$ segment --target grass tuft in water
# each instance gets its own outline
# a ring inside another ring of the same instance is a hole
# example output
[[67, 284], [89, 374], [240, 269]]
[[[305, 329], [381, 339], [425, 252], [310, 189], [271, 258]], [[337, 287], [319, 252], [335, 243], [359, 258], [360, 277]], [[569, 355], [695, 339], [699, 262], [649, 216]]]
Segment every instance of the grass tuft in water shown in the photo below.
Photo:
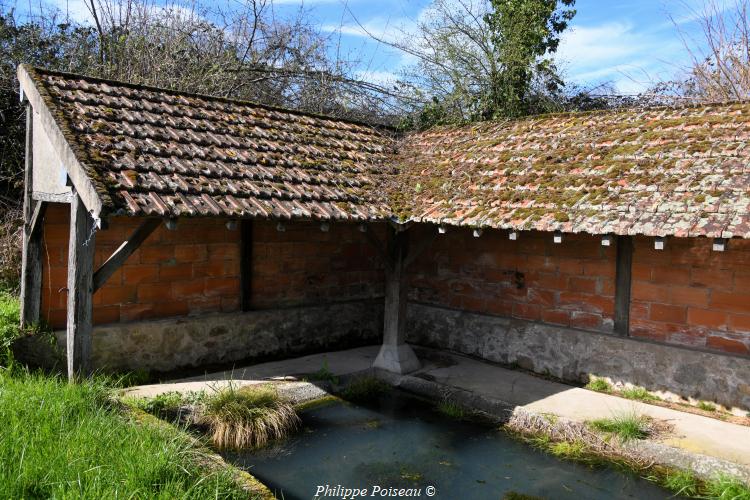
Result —
[[707, 498], [719, 500], [750, 500], [750, 487], [739, 479], [726, 475], [720, 475], [705, 484], [705, 491], [701, 493], [703, 498]]
[[623, 442], [640, 439], [644, 439], [648, 437], [650, 433], [650, 428], [648, 418], [642, 415], [638, 415], [633, 412], [617, 414], [610, 418], [598, 419], [590, 422], [589, 425], [592, 429], [602, 432], [609, 433], [615, 435]]
[[283, 438], [299, 427], [300, 421], [292, 405], [282, 400], [275, 389], [267, 384], [259, 386], [248, 386], [237, 389], [232, 387], [220, 391], [207, 397], [202, 407], [199, 421], [209, 427], [211, 442], [220, 449], [256, 448], [264, 446], [271, 440]]
[[668, 471], [662, 479], [661, 482], [664, 487], [674, 492], [675, 496], [682, 495], [690, 497], [694, 497], [698, 495], [700, 491], [700, 482], [695, 475], [691, 471], [679, 470]]
[[354, 379], [345, 387], [341, 393], [341, 397], [346, 400], [357, 403], [365, 403], [373, 401], [391, 390], [391, 386], [385, 382], [375, 377], [369, 376], [363, 376]]
[[442, 414], [452, 419], [457, 420], [461, 420], [466, 418], [467, 414], [466, 410], [462, 406], [455, 402], [448, 399], [445, 399], [437, 405], [437, 410]]
[[642, 401], [643, 402], [658, 401], [661, 399], [654, 395], [649, 392], [643, 387], [635, 386], [635, 387], [623, 389], [620, 394], [627, 399]]
[[589, 382], [585, 387], [587, 389], [608, 394], [612, 392], [613, 389], [611, 384], [607, 380], [599, 378], [592, 378]]

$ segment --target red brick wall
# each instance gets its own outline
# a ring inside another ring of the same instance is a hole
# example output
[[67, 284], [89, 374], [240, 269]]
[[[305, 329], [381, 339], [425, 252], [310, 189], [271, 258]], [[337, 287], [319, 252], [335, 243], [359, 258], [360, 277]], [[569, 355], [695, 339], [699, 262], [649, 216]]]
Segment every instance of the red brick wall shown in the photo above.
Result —
[[664, 251], [653, 250], [653, 238], [636, 238], [634, 247], [631, 319], [631, 335], [664, 342], [750, 355], [750, 240], [731, 240], [725, 252], [712, 252], [712, 241], [705, 238], [692, 239], [674, 238], [668, 239]]
[[[487, 231], [479, 238], [474, 238], [470, 230], [451, 229], [444, 235], [439, 235], [409, 271], [412, 288], [410, 294], [412, 300], [464, 310], [487, 313], [591, 330], [611, 331], [614, 308], [615, 249], [601, 246], [601, 239], [584, 235], [565, 235], [562, 244], [554, 244], [551, 233], [523, 232], [516, 241], [509, 241], [507, 231]], [[419, 229], [411, 244], [435, 231], [434, 227]]]
[[[276, 230], [276, 223], [256, 220], [253, 224], [252, 307], [257, 308], [319, 304], [337, 301], [383, 297], [383, 273], [381, 261], [364, 234], [360, 232], [356, 224], [332, 223], [328, 232], [321, 231], [319, 223], [302, 223], [286, 224], [284, 233]], [[385, 226], [370, 226], [384, 242]]]
[[[180, 219], [176, 230], [172, 231], [160, 226], [94, 296], [94, 323], [100, 324], [239, 310], [240, 274], [240, 230], [229, 231], [221, 219]], [[285, 232], [277, 232], [275, 222], [254, 222], [252, 258], [252, 306], [260, 308], [315, 304], [333, 301], [382, 296], [382, 267], [364, 236], [355, 224], [332, 224], [329, 233], [321, 232], [319, 224], [287, 223]], [[47, 253], [44, 258], [42, 315], [57, 329], [65, 326], [67, 292], [67, 252], [69, 233], [69, 209], [67, 205], [51, 204], [45, 219], [44, 235]], [[142, 221], [125, 217], [112, 217], [107, 230], [97, 231], [95, 265], [99, 266]]]
[[[236, 311], [239, 307], [239, 231], [227, 231], [223, 221], [203, 219], [181, 219], [176, 230], [172, 231], [160, 226], [94, 296], [94, 323], [99, 324], [224, 311]], [[43, 257], [44, 266], [42, 313], [55, 328], [65, 327], [67, 272], [67, 250], [69, 234], [69, 206], [52, 204], [46, 214], [44, 233], [47, 254]], [[108, 229], [96, 232], [95, 266], [99, 266], [128, 237], [141, 221], [133, 218], [112, 217]]]

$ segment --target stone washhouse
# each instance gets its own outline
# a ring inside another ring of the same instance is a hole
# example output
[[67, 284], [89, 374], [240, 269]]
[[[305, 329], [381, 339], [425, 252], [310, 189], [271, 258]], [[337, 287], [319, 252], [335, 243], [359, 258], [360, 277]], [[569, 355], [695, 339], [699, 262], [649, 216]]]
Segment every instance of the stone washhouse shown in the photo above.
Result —
[[141, 369], [164, 372], [183, 368], [273, 359], [369, 344], [383, 344], [374, 366], [403, 374], [421, 364], [410, 345], [440, 348], [573, 381], [584, 381], [591, 375], [740, 408], [750, 409], [750, 104], [741, 103], [548, 115], [513, 121], [483, 123], [404, 134], [359, 123], [215, 97], [201, 96], [20, 66], [17, 72], [28, 111], [22, 316], [27, 325], [43, 320], [54, 328], [65, 351], [69, 375], [101, 370]]

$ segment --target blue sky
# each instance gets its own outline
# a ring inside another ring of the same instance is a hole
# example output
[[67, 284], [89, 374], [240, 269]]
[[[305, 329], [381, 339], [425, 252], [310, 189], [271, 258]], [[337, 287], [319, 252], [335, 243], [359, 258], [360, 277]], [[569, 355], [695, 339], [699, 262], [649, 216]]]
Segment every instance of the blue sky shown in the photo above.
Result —
[[[567, 80], [583, 86], [591, 87], [604, 82], [610, 82], [618, 93], [636, 93], [645, 89], [654, 82], [670, 78], [679, 72], [687, 62], [687, 55], [672, 17], [683, 32], [690, 36], [697, 33], [694, 13], [703, 4], [703, 0], [577, 0], [576, 7], [578, 12], [569, 30], [564, 34], [556, 60]], [[275, 13], [280, 16], [293, 15], [302, 6], [310, 20], [325, 30], [335, 31], [334, 40], [340, 40], [340, 49], [343, 53], [360, 61], [358, 70], [363, 78], [384, 82], [391, 78], [413, 60], [389, 47], [374, 41], [361, 32], [358, 22], [373, 33], [386, 38], [397, 36], [399, 30], [410, 31], [430, 0], [275, 0], [273, 7]], [[75, 17], [87, 17], [81, 0], [48, 0], [63, 9], [69, 9]], [[21, 9], [29, 0], [19, 0], [18, 5]], [[239, 0], [222, 0], [229, 5]]]

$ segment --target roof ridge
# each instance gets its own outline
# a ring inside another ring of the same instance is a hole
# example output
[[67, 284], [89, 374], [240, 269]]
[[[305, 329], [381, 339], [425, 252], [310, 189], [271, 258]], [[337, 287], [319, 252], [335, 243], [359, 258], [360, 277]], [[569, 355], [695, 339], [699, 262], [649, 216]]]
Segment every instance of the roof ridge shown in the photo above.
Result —
[[726, 101], [717, 101], [682, 103], [675, 105], [656, 105], [636, 107], [637, 106], [603, 109], [560, 111], [543, 113], [518, 117], [493, 119], [457, 124], [436, 125], [423, 130], [415, 130], [408, 134], [417, 135], [427, 132], [436, 131], [455, 130], [479, 126], [503, 125], [520, 122], [527, 122], [542, 119], [547, 119], [563, 117], [573, 117], [592, 116], [610, 114], [624, 114], [635, 111], [641, 112], [667, 110], [680, 110], [706, 108], [713, 106], [720, 106], [729, 107], [735, 105], [750, 105], [750, 99], [734, 99]]
[[27, 64], [21, 64], [31, 75], [42, 74], [71, 78], [77, 78], [91, 82], [95, 82], [125, 87], [137, 90], [144, 90], [158, 92], [187, 97], [203, 99], [211, 101], [217, 101], [230, 104], [238, 104], [256, 107], [272, 111], [291, 113], [296, 115], [333, 121], [337, 121], [365, 127], [377, 130], [386, 130], [394, 134], [398, 133], [397, 127], [384, 124], [375, 124], [356, 119], [336, 117], [324, 114], [305, 111], [279, 106], [265, 104], [250, 100], [184, 91], [144, 84], [139, 84], [122, 80], [110, 79], [75, 73], [49, 69]]

